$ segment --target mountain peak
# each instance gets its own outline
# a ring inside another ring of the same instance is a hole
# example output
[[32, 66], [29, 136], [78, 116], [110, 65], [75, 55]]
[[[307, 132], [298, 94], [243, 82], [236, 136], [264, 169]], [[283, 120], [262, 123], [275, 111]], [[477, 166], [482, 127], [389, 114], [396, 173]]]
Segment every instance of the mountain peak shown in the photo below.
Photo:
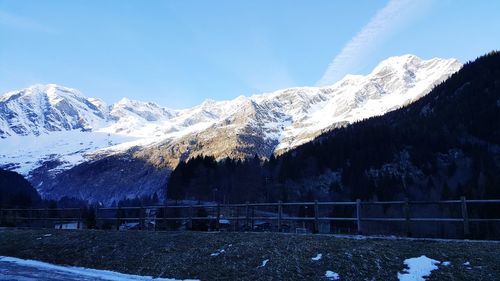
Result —
[[[18, 91], [11, 92], [10, 96], [25, 95], [21, 98], [0, 99], [0, 137], [48, 134], [58, 131], [93, 131], [88, 136], [92, 138], [105, 133], [120, 139], [115, 147], [97, 151], [96, 146], [88, 146], [87, 151], [101, 155], [114, 152], [123, 152], [133, 145], [150, 158], [153, 164], [164, 160], [163, 165], [175, 165], [180, 155], [187, 156], [199, 153], [220, 157], [250, 155], [268, 156], [273, 153], [280, 153], [310, 140], [324, 131], [388, 112], [405, 105], [427, 94], [431, 88], [459, 69], [460, 64], [455, 60], [434, 59], [423, 60], [413, 55], [404, 55], [385, 60], [369, 75], [348, 75], [334, 85], [325, 87], [295, 87], [247, 97], [241, 96], [232, 100], [221, 101], [207, 100], [195, 107], [179, 110], [171, 110], [149, 102], [136, 101], [126, 97], [109, 107], [101, 100], [82, 96], [79, 91], [55, 84], [37, 85]], [[57, 146], [51, 150], [43, 149], [47, 159], [60, 153]], [[150, 152], [154, 144], [167, 146], [160, 151]], [[79, 142], [73, 145], [79, 149], [67, 155], [82, 155]], [[13, 152], [11, 160], [20, 157], [18, 152]], [[0, 150], [1, 154], [10, 155], [8, 151]], [[37, 163], [38, 159], [32, 159], [30, 163]]]
[[12, 135], [38, 135], [56, 131], [79, 130], [89, 130], [105, 122], [105, 114], [89, 99], [84, 96], [77, 90], [55, 84], [37, 84], [20, 90], [8, 92], [0, 97], [0, 137]]
[[115, 107], [147, 107], [159, 109], [163, 109], [162, 107], [157, 104], [153, 102], [148, 102], [131, 99], [127, 97], [123, 97], [117, 102], [112, 106]]
[[70, 93], [74, 95], [83, 97], [83, 94], [79, 91], [73, 88], [66, 87], [61, 85], [51, 83], [49, 84], [36, 84], [26, 88], [20, 91], [27, 93], [28, 94], [45, 93], [49, 94], [66, 93]]
[[80, 98], [84, 98], [83, 94], [79, 91], [75, 89], [55, 84], [35, 84], [20, 90], [16, 90], [8, 92], [0, 96], [0, 101], [7, 101], [13, 98], [30, 97], [41, 96], [46, 96], [52, 101], [58, 101], [62, 99], [62, 97], [58, 98], [60, 96], [69, 95]]
[[443, 59], [445, 58], [439, 58], [435, 57], [430, 59], [423, 59], [415, 55], [411, 54], [404, 54], [406, 55], [394, 56], [390, 57], [380, 62], [375, 68], [373, 72], [377, 72], [377, 70], [388, 67], [398, 69], [406, 68], [410, 66], [420, 67], [437, 63], [452, 63], [461, 64], [457, 59], [453, 58]]
[[115, 106], [122, 105], [128, 105], [132, 103], [132, 100], [127, 97], [125, 97], [121, 98], [117, 103], [116, 101]]
[[[379, 63], [375, 68], [368, 76], [374, 81], [381, 84], [389, 92], [401, 87], [408, 88], [412, 88], [420, 80], [420, 84], [430, 84], [434, 85], [438, 82], [440, 82], [447, 78], [450, 74], [455, 72], [461, 68], [462, 64], [457, 60], [452, 58], [450, 59], [434, 58], [426, 60], [411, 54], [404, 55], [391, 57]], [[418, 98], [422, 95], [419, 95], [414, 98]]]
[[379, 65], [384, 65], [391, 64], [395, 65], [399, 64], [412, 63], [418, 63], [423, 61], [423, 59], [415, 55], [411, 54], [406, 54], [398, 56], [393, 56], [386, 59], [380, 62]]

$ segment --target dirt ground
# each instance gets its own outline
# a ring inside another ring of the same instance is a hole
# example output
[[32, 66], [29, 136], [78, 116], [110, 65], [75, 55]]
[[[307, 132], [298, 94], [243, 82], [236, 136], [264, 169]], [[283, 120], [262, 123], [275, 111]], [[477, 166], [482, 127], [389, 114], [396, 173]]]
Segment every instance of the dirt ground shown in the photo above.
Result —
[[[328, 235], [264, 233], [247, 233], [167, 232], [125, 231], [15, 229], [0, 229], [0, 255], [39, 260], [51, 263], [111, 270], [130, 274], [149, 275], [166, 278], [213, 280], [328, 280], [324, 277], [327, 270], [338, 273], [341, 280], [397, 280], [397, 273], [402, 271], [405, 267], [403, 263], [405, 259], [423, 255], [442, 262], [449, 261], [449, 266], [440, 265], [438, 270], [433, 271], [428, 280], [500, 280], [500, 243], [492, 242], [420, 240], [341, 237]], [[322, 258], [318, 261], [311, 260], [318, 254], [322, 254]], [[263, 260], [269, 260], [266, 265], [262, 267]]]

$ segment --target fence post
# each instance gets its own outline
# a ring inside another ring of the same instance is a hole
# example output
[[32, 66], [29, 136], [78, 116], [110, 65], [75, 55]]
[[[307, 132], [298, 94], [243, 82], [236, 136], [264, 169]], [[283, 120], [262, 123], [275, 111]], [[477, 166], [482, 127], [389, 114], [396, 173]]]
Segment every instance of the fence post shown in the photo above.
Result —
[[121, 208], [122, 207], [118, 207], [116, 215], [116, 230], [119, 230], [120, 224]]
[[412, 236], [411, 232], [411, 228], [410, 211], [410, 207], [408, 198], [405, 198], [404, 208], [405, 220], [405, 228], [406, 234], [409, 238], [410, 237]]
[[95, 228], [98, 229], [99, 229], [99, 207], [100, 206], [96, 205], [95, 212]]
[[278, 201], [278, 232], [282, 232], [282, 201], [280, 201], [282, 200]]
[[250, 202], [246, 201], [245, 212], [246, 216], [245, 225], [245, 230], [248, 230], [249, 224], [249, 203]]
[[139, 209], [139, 229], [141, 230], [145, 230], [145, 216], [143, 207], [141, 206]]
[[65, 208], [58, 208], [57, 206], [56, 210], [58, 210], [57, 213], [57, 221], [59, 224], [59, 229], [62, 229], [64, 224], [67, 222], [64, 217], [65, 211], [66, 211]]
[[461, 198], [461, 208], [463, 221], [464, 233], [464, 237], [467, 238], [470, 236], [469, 223], [467, 207], [466, 202], [466, 198], [467, 197], [463, 196]]
[[189, 230], [192, 230], [193, 221], [192, 216], [193, 218], [192, 205], [193, 204], [190, 204], [189, 209], [189, 217], [188, 226]]
[[33, 220], [32, 219], [32, 214], [31, 209], [26, 209], [25, 212], [27, 217], [28, 225], [31, 226]]
[[31, 210], [31, 214], [32, 220], [30, 224], [31, 225], [37, 225], [37, 226], [39, 225], [35, 222], [39, 221], [37, 220], [39, 217], [38, 212], [34, 210]]
[[78, 218], [77, 225], [77, 229], [80, 229], [81, 225], [82, 215], [82, 208], [79, 208], [78, 211]]
[[[234, 226], [234, 231], [240, 230], [239, 229], [239, 208], [238, 206], [234, 207], [236, 208], [236, 224]], [[232, 212], [232, 207], [231, 209], [231, 214]]]
[[254, 230], [254, 226], [255, 210], [255, 206], [252, 206], [252, 210], [251, 221], [251, 229], [252, 231]]
[[318, 202], [316, 199], [314, 202], [314, 228], [313, 233], [319, 233], [319, 223], [318, 219], [319, 213]]
[[217, 203], [216, 221], [216, 231], [220, 231], [220, 203]]
[[360, 236], [362, 234], [361, 223], [361, 201], [360, 199], [356, 199], [356, 212], [357, 228], [357, 232]]

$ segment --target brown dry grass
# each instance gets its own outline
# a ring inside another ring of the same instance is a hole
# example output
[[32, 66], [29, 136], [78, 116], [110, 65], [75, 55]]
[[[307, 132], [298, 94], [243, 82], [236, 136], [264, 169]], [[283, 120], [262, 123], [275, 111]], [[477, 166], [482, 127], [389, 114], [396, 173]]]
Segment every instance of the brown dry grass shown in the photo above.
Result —
[[[112, 270], [126, 273], [171, 278], [195, 278], [203, 280], [324, 280], [325, 270], [331, 270], [340, 274], [341, 280], [396, 280], [397, 272], [403, 269], [403, 259], [423, 255], [441, 261], [451, 261], [451, 266], [441, 266], [433, 272], [429, 280], [500, 280], [500, 243], [478, 242], [415, 241], [407, 240], [369, 239], [358, 240], [349, 238], [340, 238], [327, 235], [302, 235], [271, 233], [214, 233], [192, 232], [148, 232], [132, 231], [126, 232], [85, 230], [81, 231], [18, 229], [1, 229], [0, 234], [0, 255], [40, 260], [52, 263]], [[319, 253], [324, 257], [319, 261], [310, 260]], [[210, 255], [220, 249], [226, 250], [218, 256]], [[270, 259], [265, 267], [259, 267], [264, 259]], [[467, 261], [471, 263], [470, 267], [462, 265]], [[43, 234], [52, 234], [47, 238]]]

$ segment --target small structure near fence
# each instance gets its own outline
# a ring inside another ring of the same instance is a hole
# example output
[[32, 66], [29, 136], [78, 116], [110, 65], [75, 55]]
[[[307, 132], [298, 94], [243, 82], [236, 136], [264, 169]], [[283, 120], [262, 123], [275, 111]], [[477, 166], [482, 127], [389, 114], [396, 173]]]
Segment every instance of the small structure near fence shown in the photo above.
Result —
[[[372, 234], [429, 237], [495, 239], [500, 239], [500, 200], [468, 200], [464, 196], [459, 200], [431, 201], [401, 201], [365, 202], [358, 200], [351, 202], [286, 202], [264, 203], [223, 204], [171, 205], [157, 206], [96, 208], [92, 222], [92, 228], [122, 230], [190, 230], [213, 231], [270, 231], [300, 233], [323, 233]], [[70, 228], [81, 229], [90, 226], [82, 209], [76, 208], [48, 209], [5, 209], [0, 209], [0, 224], [6, 226], [45, 227], [66, 229]]]
[[63, 222], [55, 223], [54, 228], [57, 229], [83, 229], [84, 227], [84, 226], [83, 222], [79, 221], [70, 221], [66, 222]]

